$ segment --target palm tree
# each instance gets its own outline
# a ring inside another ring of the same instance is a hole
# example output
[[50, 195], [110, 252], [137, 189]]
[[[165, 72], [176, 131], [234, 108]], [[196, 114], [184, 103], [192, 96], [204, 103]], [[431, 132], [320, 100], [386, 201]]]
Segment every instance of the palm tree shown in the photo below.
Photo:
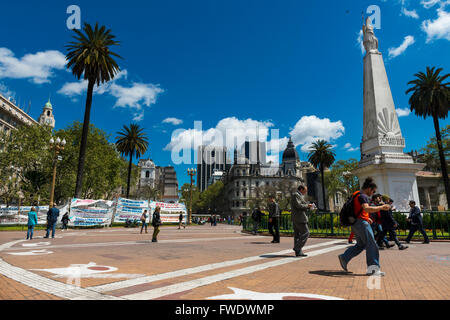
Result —
[[325, 168], [330, 167], [335, 160], [335, 153], [331, 149], [333, 147], [324, 140], [319, 140], [312, 143], [308, 159], [314, 167], [319, 169], [321, 173], [322, 188], [322, 192], [324, 208], [325, 212], [327, 209], [325, 193], [325, 185], [324, 172]]
[[125, 156], [129, 156], [129, 165], [128, 170], [127, 189], [126, 198], [129, 198], [130, 185], [132, 164], [133, 155], [139, 158], [146, 152], [148, 147], [148, 143], [146, 135], [142, 132], [143, 128], [136, 124], [130, 124], [130, 127], [123, 125], [123, 131], [117, 133], [118, 135], [116, 143], [117, 149], [121, 154]]
[[110, 30], [106, 30], [105, 26], [100, 27], [96, 24], [94, 30], [89, 24], [85, 23], [84, 28], [85, 35], [77, 29], [72, 30], [76, 33], [73, 37], [76, 41], [70, 42], [66, 47], [68, 51], [66, 57], [68, 69], [72, 68], [72, 72], [79, 80], [82, 76], [88, 83], [86, 102], [83, 126], [78, 163], [78, 167], [75, 193], [75, 197], [80, 197], [81, 193], [88, 133], [93, 92], [95, 84], [98, 86], [113, 79], [120, 69], [113, 57], [122, 58], [115, 53], [110, 51], [110, 47], [119, 43], [113, 39], [116, 37], [110, 33]]
[[440, 75], [442, 68], [435, 69], [435, 67], [432, 68], [426, 67], [426, 73], [420, 72], [414, 75], [417, 78], [407, 83], [413, 86], [406, 91], [406, 95], [411, 92], [413, 93], [409, 100], [410, 109], [415, 112], [416, 116], [420, 116], [425, 119], [430, 115], [433, 119], [440, 160], [442, 173], [446, 194], [448, 207], [450, 205], [450, 191], [447, 167], [443, 150], [439, 123], [439, 119], [447, 119], [450, 103], [450, 82], [444, 83], [444, 82], [450, 75], [450, 74]]

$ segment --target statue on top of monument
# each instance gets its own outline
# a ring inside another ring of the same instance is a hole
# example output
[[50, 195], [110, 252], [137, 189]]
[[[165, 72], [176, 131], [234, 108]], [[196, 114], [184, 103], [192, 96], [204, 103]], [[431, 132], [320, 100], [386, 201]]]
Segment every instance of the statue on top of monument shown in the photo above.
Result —
[[363, 33], [364, 35], [363, 44], [365, 48], [366, 52], [370, 53], [371, 52], [375, 53], [379, 53], [378, 48], [378, 40], [375, 35], [374, 32], [374, 28], [371, 24], [371, 20], [370, 17], [367, 17], [365, 26], [363, 23]]

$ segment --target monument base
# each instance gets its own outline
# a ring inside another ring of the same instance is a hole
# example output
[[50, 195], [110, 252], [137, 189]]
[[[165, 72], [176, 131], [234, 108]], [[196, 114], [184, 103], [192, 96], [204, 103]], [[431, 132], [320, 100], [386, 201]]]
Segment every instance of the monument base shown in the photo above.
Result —
[[361, 187], [366, 177], [372, 177], [377, 185], [378, 186], [377, 193], [390, 196], [394, 201], [394, 205], [398, 211], [404, 211], [406, 212], [410, 210], [409, 204], [409, 200], [414, 200], [420, 208], [420, 203], [416, 177], [416, 173], [424, 167], [424, 164], [418, 163], [379, 163], [377, 164], [370, 164], [363, 166], [361, 166], [353, 172], [358, 176]]

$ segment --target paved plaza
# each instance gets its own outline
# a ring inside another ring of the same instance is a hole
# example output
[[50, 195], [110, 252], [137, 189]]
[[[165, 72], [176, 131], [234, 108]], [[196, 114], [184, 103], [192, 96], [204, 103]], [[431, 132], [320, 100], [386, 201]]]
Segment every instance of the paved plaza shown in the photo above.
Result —
[[370, 279], [365, 274], [366, 270], [364, 253], [350, 262], [348, 275], [341, 270], [337, 257], [348, 245], [344, 239], [309, 239], [305, 251], [309, 257], [295, 258], [292, 250], [293, 238], [283, 237], [280, 244], [270, 244], [271, 237], [250, 235], [241, 233], [241, 227], [226, 225], [211, 226], [203, 225], [179, 230], [175, 227], [163, 227], [157, 243], [151, 243], [151, 230], [146, 234], [139, 234], [139, 229], [116, 228], [88, 230], [57, 231], [56, 239], [43, 239], [44, 231], [37, 231], [33, 241], [24, 241], [25, 232], [0, 232], [0, 300], [33, 299], [41, 300], [77, 299], [107, 300], [111, 299], [138, 300], [161, 299], [165, 300], [244, 299], [275, 300], [346, 299], [370, 300], [375, 299], [450, 299], [450, 242], [433, 242], [428, 245], [417, 242], [411, 243], [409, 249], [400, 252], [396, 247], [380, 252], [382, 269], [386, 274], [384, 278]]

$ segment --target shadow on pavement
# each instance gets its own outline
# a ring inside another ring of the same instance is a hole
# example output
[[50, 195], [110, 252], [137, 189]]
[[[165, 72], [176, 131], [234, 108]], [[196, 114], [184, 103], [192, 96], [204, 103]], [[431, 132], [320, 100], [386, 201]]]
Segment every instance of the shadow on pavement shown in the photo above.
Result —
[[264, 258], [295, 258], [299, 259], [294, 255], [262, 255], [259, 257]]
[[312, 274], [324, 276], [335, 277], [346, 277], [363, 276], [367, 276], [364, 274], [354, 274], [351, 272], [340, 271], [330, 270], [318, 270], [314, 271], [311, 271], [308, 273]]

